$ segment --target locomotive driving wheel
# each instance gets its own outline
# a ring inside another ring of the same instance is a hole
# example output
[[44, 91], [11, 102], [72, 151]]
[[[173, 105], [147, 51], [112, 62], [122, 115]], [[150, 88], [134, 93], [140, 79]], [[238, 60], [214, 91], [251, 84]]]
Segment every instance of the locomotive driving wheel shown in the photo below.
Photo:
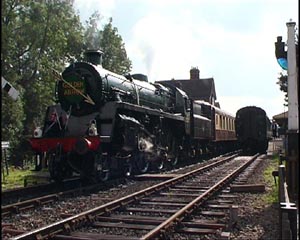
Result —
[[96, 159], [96, 170], [98, 173], [98, 177], [100, 180], [101, 181], [107, 181], [110, 177], [111, 173], [110, 166], [110, 158], [108, 154], [107, 153], [103, 153], [102, 156], [98, 156]]
[[135, 154], [127, 159], [124, 168], [124, 173], [126, 177], [130, 177], [134, 175], [135, 174], [142, 174], [147, 172], [150, 164], [147, 158], [147, 154], [143, 152], [136, 152]]
[[126, 177], [130, 177], [134, 175], [134, 163], [133, 156], [132, 156], [127, 159], [126, 160], [124, 168], [124, 173]]
[[150, 163], [149, 164], [148, 158], [148, 154], [144, 151], [149, 151], [149, 149], [152, 146], [151, 139], [146, 136], [144, 132], [140, 132], [138, 135], [138, 143], [137, 150], [135, 156], [135, 163], [138, 174], [141, 173], [145, 173], [148, 171]]
[[177, 152], [175, 152], [175, 154], [169, 158], [168, 159], [168, 163], [172, 166], [170, 167], [174, 167], [178, 164], [179, 160], [179, 151]]
[[51, 179], [54, 179], [56, 181], [62, 181], [63, 177], [61, 173], [58, 161], [60, 161], [55, 153], [51, 153], [49, 156], [49, 162], [48, 167]]
[[167, 160], [167, 153], [165, 151], [159, 150], [158, 150], [157, 154], [156, 159], [153, 163], [152, 161], [152, 165], [155, 171], [160, 171], [165, 168], [165, 163]]
[[173, 138], [172, 142], [172, 146], [171, 151], [172, 151], [171, 156], [172, 157], [168, 158], [168, 161], [171, 166], [171, 167], [175, 167], [178, 163], [180, 160], [182, 153], [182, 148], [178, 142], [180, 142], [174, 138]]
[[155, 160], [154, 166], [155, 170], [159, 170], [159, 171], [163, 169], [165, 164], [163, 163], [165, 162], [162, 158], [160, 159], [156, 161]]
[[137, 171], [138, 174], [142, 173], [146, 173], [148, 170], [149, 166], [149, 162], [147, 158], [147, 154], [144, 152], [138, 152], [135, 158], [136, 167]]

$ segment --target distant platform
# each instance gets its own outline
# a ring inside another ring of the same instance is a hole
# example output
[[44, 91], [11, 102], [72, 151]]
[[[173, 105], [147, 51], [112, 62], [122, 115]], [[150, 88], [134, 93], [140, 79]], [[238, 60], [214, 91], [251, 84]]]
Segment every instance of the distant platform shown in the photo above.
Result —
[[275, 138], [277, 139], [271, 139], [273, 140], [269, 141], [269, 147], [268, 145], [267, 155], [272, 155], [277, 154], [280, 150], [283, 154], [285, 150], [284, 145], [284, 139], [280, 138]]

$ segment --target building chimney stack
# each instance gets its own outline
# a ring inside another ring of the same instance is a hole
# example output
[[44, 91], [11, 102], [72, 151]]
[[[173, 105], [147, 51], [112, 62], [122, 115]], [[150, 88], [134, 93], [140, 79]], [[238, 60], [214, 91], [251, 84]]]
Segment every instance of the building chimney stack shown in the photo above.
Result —
[[201, 78], [199, 76], [200, 72], [198, 68], [199, 67], [192, 67], [190, 71], [190, 80], [198, 80]]

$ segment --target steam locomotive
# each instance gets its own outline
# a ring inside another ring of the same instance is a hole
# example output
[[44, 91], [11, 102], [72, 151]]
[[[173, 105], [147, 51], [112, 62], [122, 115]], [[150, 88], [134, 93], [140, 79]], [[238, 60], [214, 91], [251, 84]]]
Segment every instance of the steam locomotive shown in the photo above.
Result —
[[38, 156], [47, 155], [50, 175], [54, 180], [59, 181], [70, 176], [75, 172], [94, 181], [105, 181], [115, 174], [124, 174], [128, 176], [138, 173], [146, 173], [150, 167], [159, 171], [166, 165], [175, 166], [178, 162], [197, 157], [203, 154], [224, 152], [230, 150], [236, 141], [233, 116], [204, 101], [190, 99], [186, 92], [174, 86], [148, 82], [147, 76], [140, 74], [122, 76], [102, 68], [102, 51], [86, 51], [86, 61], [73, 63], [64, 70], [61, 75], [57, 74], [56, 96], [58, 100], [58, 104], [48, 107], [43, 128], [35, 130], [34, 137], [30, 139], [31, 148]]
[[236, 134], [239, 146], [243, 151], [246, 154], [265, 153], [267, 150], [269, 141], [272, 137], [271, 132], [271, 123], [264, 110], [261, 108], [254, 106], [249, 106], [239, 109], [236, 113], [236, 118], [235, 122], [236, 126]]

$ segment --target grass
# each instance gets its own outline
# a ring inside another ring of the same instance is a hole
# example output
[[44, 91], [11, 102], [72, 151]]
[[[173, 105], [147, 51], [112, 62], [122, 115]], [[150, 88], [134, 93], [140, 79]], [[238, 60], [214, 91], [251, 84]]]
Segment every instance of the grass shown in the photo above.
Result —
[[6, 175], [6, 168], [5, 171], [5, 175], [3, 179], [3, 173], [1, 173], [1, 191], [24, 187], [24, 179], [26, 179], [28, 184], [33, 183], [37, 184], [38, 182], [43, 184], [46, 180], [42, 178], [41, 177], [39, 181], [38, 178], [39, 176], [43, 175], [43, 172], [48, 172], [47, 168], [42, 170], [43, 171], [33, 171], [34, 167], [35, 166], [31, 165], [25, 168], [25, 169], [13, 167], [9, 167], [8, 173], [10, 174]]
[[1, 184], [2, 188], [2, 191], [5, 190], [21, 187], [25, 186], [24, 185], [24, 180], [25, 176], [31, 175], [32, 173], [33, 172], [29, 169], [23, 170], [25, 169], [20, 169], [12, 167], [10, 167], [9, 170], [9, 175], [6, 175], [6, 170], [5, 172], [5, 176], [3, 179], [3, 173], [1, 178], [2, 180]]
[[262, 200], [266, 203], [268, 204], [277, 203], [279, 202], [278, 197], [278, 177], [276, 177], [276, 186], [275, 183], [273, 175], [272, 177], [272, 173], [274, 170], [278, 170], [279, 162], [279, 158], [278, 156], [274, 156], [272, 159], [268, 160], [270, 163], [268, 167], [265, 170], [263, 174], [264, 174], [264, 178], [267, 186], [271, 186], [271, 190], [266, 194], [264, 195]]

